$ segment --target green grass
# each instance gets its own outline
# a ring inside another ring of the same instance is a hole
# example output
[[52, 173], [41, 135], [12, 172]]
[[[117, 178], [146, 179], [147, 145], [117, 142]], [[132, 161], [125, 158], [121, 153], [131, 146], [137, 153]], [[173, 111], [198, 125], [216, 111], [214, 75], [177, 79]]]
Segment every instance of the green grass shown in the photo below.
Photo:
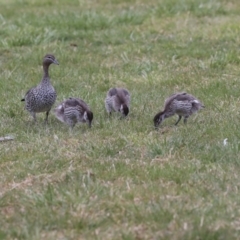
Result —
[[[240, 163], [239, 103], [240, 89], [239, 81], [240, 65], [240, 2], [236, 0], [137, 0], [100, 0], [41, 0], [1, 0], [0, 5], [0, 93], [1, 97], [0, 136], [14, 135], [14, 141], [0, 142], [0, 239], [206, 239], [237, 239], [239, 235], [240, 219], [239, 215]], [[51, 80], [58, 93], [56, 104], [69, 97], [81, 97], [89, 104], [94, 114], [94, 120], [92, 130], [85, 125], [77, 125], [71, 133], [68, 127], [57, 120], [51, 111], [48, 126], [43, 125], [44, 114], [37, 114], [38, 121], [35, 125], [20, 100], [29, 88], [38, 84], [42, 75], [41, 60], [46, 53], [53, 53], [61, 65], [50, 67]], [[169, 95], [178, 91], [186, 91], [194, 95], [207, 107], [191, 117], [185, 126], [181, 121], [177, 127], [173, 126], [177, 117], [167, 119], [157, 132], [153, 127], [153, 117], [163, 107], [164, 101]], [[104, 100], [107, 90], [114, 86], [125, 87], [131, 92], [132, 98], [129, 118], [121, 121], [117, 113], [108, 119], [104, 106]], [[224, 138], [228, 138], [228, 146], [223, 146]]]

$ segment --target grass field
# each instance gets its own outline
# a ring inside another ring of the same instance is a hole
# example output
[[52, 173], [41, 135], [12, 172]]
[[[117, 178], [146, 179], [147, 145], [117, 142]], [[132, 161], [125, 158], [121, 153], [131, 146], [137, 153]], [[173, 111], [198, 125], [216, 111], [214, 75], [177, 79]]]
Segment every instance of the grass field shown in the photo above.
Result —
[[[10, 135], [15, 137], [14, 141], [0, 142], [0, 239], [137, 239], [205, 239], [238, 239], [240, 232], [240, 133], [239, 129], [240, 83], [240, 0], [234, 0], [43, 0], [0, 0], [0, 94], [1, 98], [0, 137]], [[56, 104], [69, 97], [81, 97], [89, 104], [94, 114], [93, 128], [89, 129], [87, 125], [77, 125], [72, 133], [68, 127], [57, 120], [51, 111], [48, 127], [43, 124], [45, 113], [37, 114], [38, 122], [34, 124], [30, 115], [24, 109], [21, 99], [29, 88], [38, 84], [42, 76], [41, 60], [46, 53], [53, 53], [61, 65], [50, 67], [51, 81], [58, 93]], [[185, 91], [194, 95], [205, 104], [205, 109], [190, 117], [186, 126], [181, 121], [178, 126], [173, 126], [178, 116], [167, 119], [157, 132], [153, 127], [153, 116], [163, 108], [164, 101], [171, 93]], [[125, 87], [131, 92], [132, 98], [129, 118], [121, 121], [116, 113], [109, 120], [104, 107], [104, 98], [109, 87]], [[224, 146], [223, 141], [227, 138], [229, 143]]]

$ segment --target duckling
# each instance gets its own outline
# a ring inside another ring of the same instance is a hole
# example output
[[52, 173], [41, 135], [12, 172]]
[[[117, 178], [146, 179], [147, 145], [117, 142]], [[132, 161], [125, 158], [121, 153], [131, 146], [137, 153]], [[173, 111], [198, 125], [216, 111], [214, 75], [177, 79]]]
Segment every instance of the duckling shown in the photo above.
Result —
[[47, 124], [48, 120], [48, 116], [50, 111], [52, 107], [55, 102], [57, 95], [55, 90], [50, 81], [49, 72], [49, 67], [52, 63], [58, 65], [60, 64], [58, 62], [53, 55], [49, 54], [47, 54], [43, 59], [42, 66], [43, 64], [43, 76], [41, 81], [39, 85], [28, 90], [24, 98], [20, 100], [25, 102], [25, 108], [32, 116], [35, 122], [36, 120], [36, 113], [42, 112], [46, 112], [46, 116], [45, 121]]
[[186, 125], [188, 117], [202, 108], [204, 108], [204, 105], [196, 98], [192, 95], [185, 92], [181, 93], [176, 93], [172, 95], [168, 98], [166, 99], [164, 107], [164, 110], [156, 114], [154, 118], [154, 123], [155, 127], [158, 127], [162, 122], [165, 118], [168, 118], [176, 114], [178, 115], [178, 119], [176, 123], [174, 124], [176, 125], [178, 124], [182, 117], [184, 117], [184, 122]]
[[105, 107], [110, 116], [113, 110], [114, 111], [119, 112], [123, 115], [122, 116], [126, 117], [129, 113], [130, 98], [130, 94], [128, 90], [123, 88], [111, 88], [107, 93], [107, 95], [105, 99]]
[[74, 127], [77, 122], [88, 123], [89, 127], [91, 127], [91, 125], [93, 118], [93, 114], [90, 110], [89, 107], [82, 99], [78, 98], [69, 98], [61, 103], [56, 109], [55, 107], [55, 115], [58, 120], [67, 124], [72, 128]]

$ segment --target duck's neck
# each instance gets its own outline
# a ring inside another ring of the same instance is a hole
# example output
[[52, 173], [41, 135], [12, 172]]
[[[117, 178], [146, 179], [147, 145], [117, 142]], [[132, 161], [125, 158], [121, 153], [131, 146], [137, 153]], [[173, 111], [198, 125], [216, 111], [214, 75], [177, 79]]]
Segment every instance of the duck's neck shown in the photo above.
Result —
[[43, 64], [43, 81], [45, 79], [49, 79], [49, 65], [47, 64]]

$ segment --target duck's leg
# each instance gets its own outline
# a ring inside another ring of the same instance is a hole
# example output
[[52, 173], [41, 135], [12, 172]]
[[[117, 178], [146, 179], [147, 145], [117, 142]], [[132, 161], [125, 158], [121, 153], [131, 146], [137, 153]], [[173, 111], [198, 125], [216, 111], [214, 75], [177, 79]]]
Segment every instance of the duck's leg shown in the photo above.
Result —
[[[174, 124], [177, 125], [178, 124], [182, 117], [183, 116], [178, 115], [179, 118], [178, 119], [176, 123]], [[185, 119], [184, 118], [184, 120], [185, 120]]]
[[48, 124], [48, 118], [50, 110], [49, 109], [46, 113], [45, 123]]

